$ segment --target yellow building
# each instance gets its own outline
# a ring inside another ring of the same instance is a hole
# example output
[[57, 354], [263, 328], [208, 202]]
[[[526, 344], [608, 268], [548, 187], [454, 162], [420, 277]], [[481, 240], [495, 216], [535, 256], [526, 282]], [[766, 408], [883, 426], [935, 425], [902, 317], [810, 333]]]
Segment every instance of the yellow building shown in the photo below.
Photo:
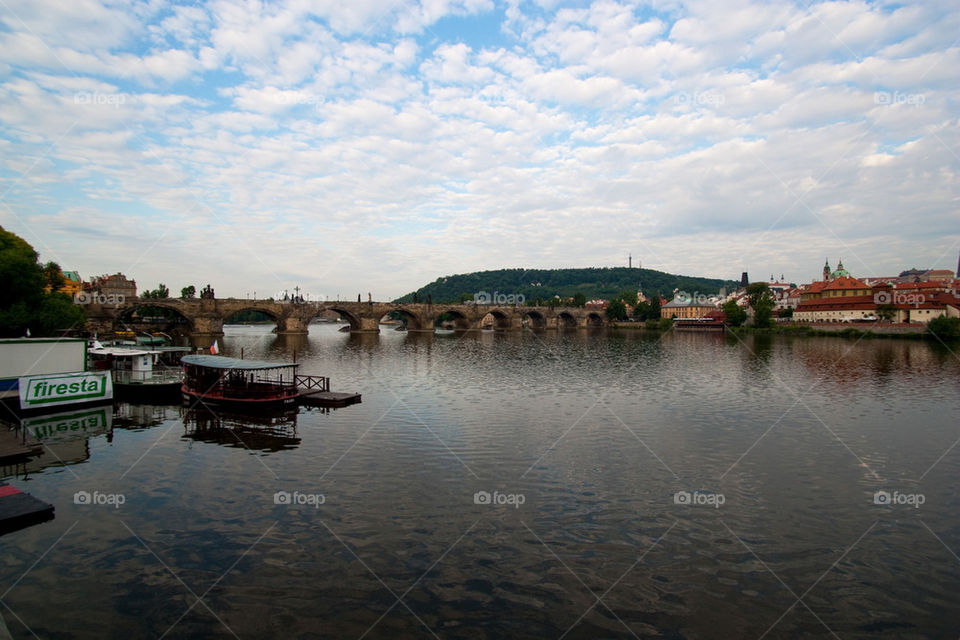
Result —
[[[72, 297], [79, 293], [83, 290], [83, 283], [78, 272], [74, 271], [61, 271], [61, 275], [63, 278], [63, 284], [58, 290], [59, 293], [64, 293]], [[48, 293], [50, 292], [50, 287], [48, 285], [44, 287], [44, 291]]]

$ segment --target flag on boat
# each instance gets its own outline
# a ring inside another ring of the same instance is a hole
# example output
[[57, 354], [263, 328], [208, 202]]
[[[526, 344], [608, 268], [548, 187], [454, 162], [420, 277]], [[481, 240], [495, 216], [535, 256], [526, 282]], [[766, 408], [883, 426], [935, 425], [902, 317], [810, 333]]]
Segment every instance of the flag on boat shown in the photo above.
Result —
[[210, 349], [210, 353], [216, 356], [219, 352], [219, 350], [216, 339], [211, 346]]

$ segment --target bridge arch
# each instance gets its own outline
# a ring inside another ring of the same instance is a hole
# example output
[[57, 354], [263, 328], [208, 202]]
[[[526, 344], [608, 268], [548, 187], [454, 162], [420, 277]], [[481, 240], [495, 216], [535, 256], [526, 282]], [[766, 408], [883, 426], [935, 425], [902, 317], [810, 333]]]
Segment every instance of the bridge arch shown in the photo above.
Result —
[[604, 320], [603, 316], [599, 313], [595, 311], [592, 311], [587, 313], [584, 319], [584, 326], [588, 328], [598, 328], [604, 326]]
[[509, 330], [513, 325], [512, 318], [513, 320], [514, 314], [510, 311], [506, 311], [499, 308], [481, 309], [479, 310], [485, 312], [481, 322], [484, 322], [488, 316], [492, 316], [493, 329], [497, 331], [502, 331]]
[[403, 320], [405, 325], [408, 330], [419, 331], [425, 329], [422, 325], [421, 317], [417, 314], [410, 310], [402, 307], [398, 307], [391, 310], [379, 318], [381, 321], [392, 314], [397, 313], [403, 316]]
[[349, 323], [351, 332], [360, 331], [362, 327], [360, 317], [354, 313], [340, 305], [333, 305], [319, 311], [314, 315], [319, 315], [319, 312], [325, 310], [331, 310], [336, 312]]
[[440, 308], [433, 317], [433, 327], [436, 328], [441, 322], [445, 314], [449, 316], [454, 325], [456, 331], [468, 331], [474, 328], [474, 323], [472, 318], [467, 315], [464, 311], [454, 306]]
[[283, 333], [286, 327], [282, 316], [273, 309], [263, 305], [251, 305], [247, 306], [241, 306], [238, 308], [233, 308], [223, 312], [221, 319], [221, 324], [229, 324], [229, 321], [237, 315], [246, 312], [255, 312], [272, 320], [275, 326], [274, 333]]
[[557, 321], [558, 329], [576, 329], [578, 325], [576, 317], [568, 311], [561, 311], [557, 316]]
[[[193, 318], [185, 312], [181, 305], [160, 300], [151, 300], [147, 299], [131, 302], [117, 309], [114, 319], [115, 330], [122, 325], [149, 324], [179, 325], [182, 330], [188, 334], [195, 330], [195, 323]], [[175, 314], [176, 319], [164, 317], [163, 319], [158, 318], [156, 322], [149, 323], [143, 321], [151, 317], [141, 312], [150, 308], [161, 309], [171, 311]], [[138, 316], [137, 320], [132, 319], [134, 314]]]
[[524, 325], [530, 329], [539, 330], [547, 328], [547, 320], [543, 313], [537, 310], [531, 310], [523, 313], [521, 320]]

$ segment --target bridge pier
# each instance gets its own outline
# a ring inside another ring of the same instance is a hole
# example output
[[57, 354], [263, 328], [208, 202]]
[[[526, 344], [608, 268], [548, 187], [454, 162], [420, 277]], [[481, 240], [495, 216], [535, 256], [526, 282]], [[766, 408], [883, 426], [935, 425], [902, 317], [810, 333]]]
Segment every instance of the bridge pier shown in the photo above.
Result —
[[277, 320], [276, 331], [277, 335], [304, 335], [308, 334], [308, 327], [310, 318], [306, 318], [294, 316], [288, 316]]
[[379, 325], [380, 316], [363, 315], [358, 318], [359, 322], [359, 328], [355, 328], [351, 326], [351, 333], [364, 334], [377, 334], [380, 332]]

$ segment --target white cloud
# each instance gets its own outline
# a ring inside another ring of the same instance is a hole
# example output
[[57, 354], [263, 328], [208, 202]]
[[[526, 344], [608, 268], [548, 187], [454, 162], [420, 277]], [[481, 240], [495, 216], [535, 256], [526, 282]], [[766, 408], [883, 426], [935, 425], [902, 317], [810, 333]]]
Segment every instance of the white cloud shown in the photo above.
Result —
[[[916, 264], [959, 241], [956, 226], [960, 49], [954, 43], [960, 8], [930, 3], [891, 7], [851, 2], [810, 5], [699, 2], [637, 6], [605, 0], [568, 10], [552, 2], [506, 4], [504, 24], [485, 31], [455, 32], [477, 15], [485, 26], [498, 8], [485, 0], [427, 0], [385, 8], [382, 2], [322, 3], [219, 0], [203, 7], [96, 5], [11, 4], [27, 26], [5, 14], [0, 40], [6, 64], [0, 68], [0, 146], [10, 189], [0, 209], [1, 224], [28, 237], [86, 275], [123, 269], [144, 283], [193, 284], [199, 270], [225, 295], [303, 285], [326, 295], [393, 297], [446, 273], [498, 267], [608, 264], [631, 250], [650, 268], [731, 278], [743, 270], [784, 272], [795, 281], [815, 275], [825, 253], [841, 255], [862, 274], [898, 271], [904, 259]], [[163, 240], [155, 251], [132, 247], [120, 227], [129, 219]], [[77, 244], [77, 215], [106, 231]], [[903, 226], [905, 215], [924, 224]]]

